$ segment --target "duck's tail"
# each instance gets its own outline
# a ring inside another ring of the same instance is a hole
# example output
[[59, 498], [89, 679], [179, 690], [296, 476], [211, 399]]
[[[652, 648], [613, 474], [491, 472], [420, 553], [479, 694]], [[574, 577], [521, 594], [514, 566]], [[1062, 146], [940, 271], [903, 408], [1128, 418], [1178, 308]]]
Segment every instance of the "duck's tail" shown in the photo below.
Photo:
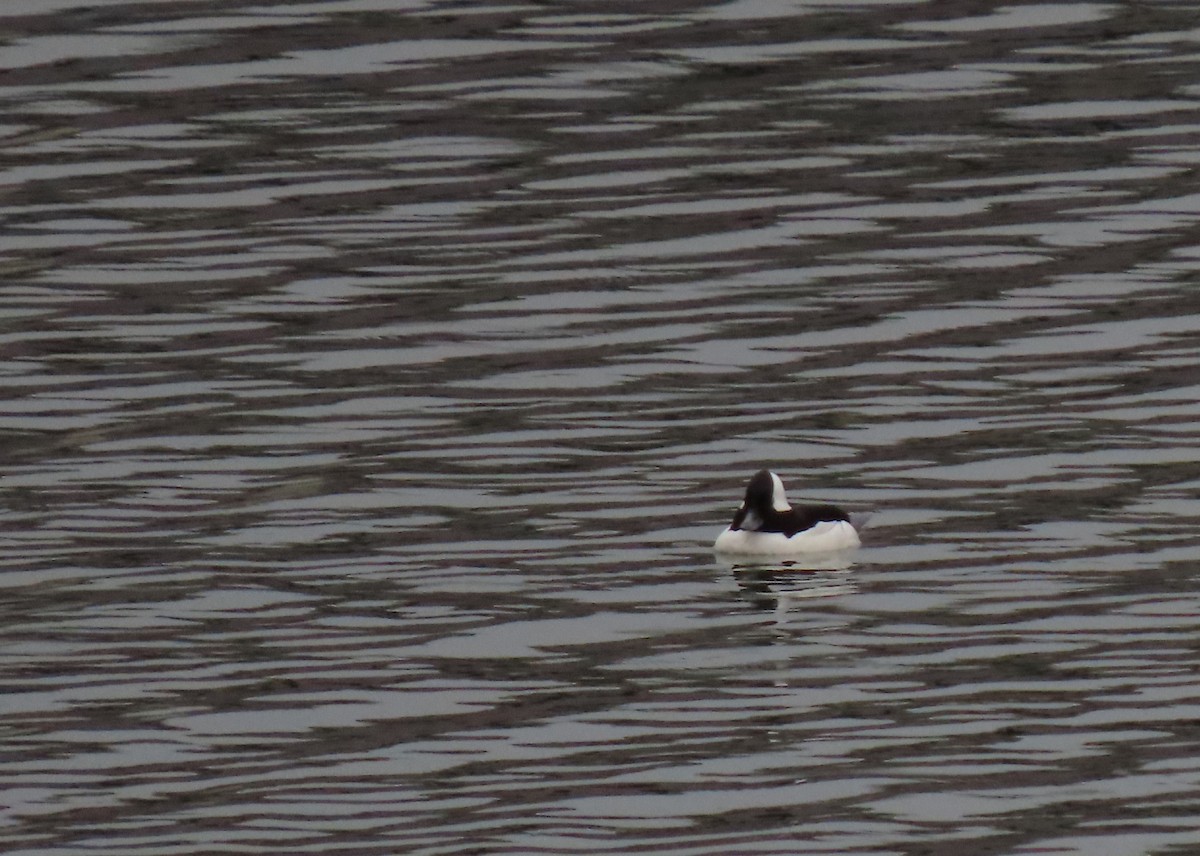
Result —
[[863, 512], [853, 512], [848, 514], [850, 525], [857, 531], [862, 531], [874, 516], [874, 511], [867, 511]]

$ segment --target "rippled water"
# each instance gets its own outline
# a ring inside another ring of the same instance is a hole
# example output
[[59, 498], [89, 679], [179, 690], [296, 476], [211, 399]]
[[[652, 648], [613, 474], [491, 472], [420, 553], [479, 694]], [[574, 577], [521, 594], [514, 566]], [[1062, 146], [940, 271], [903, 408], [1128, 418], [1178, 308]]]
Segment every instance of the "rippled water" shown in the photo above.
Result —
[[[30, 1], [0, 11], [2, 443], [0, 697], [3, 849], [10, 854], [357, 853], [1185, 854], [1200, 851], [1200, 290], [1200, 10], [1187, 3], [806, 2], [494, 4], [336, 0], [321, 3]], [[754, 469], [772, 465], [797, 495], [876, 512], [852, 565], [730, 568], [709, 551]]]

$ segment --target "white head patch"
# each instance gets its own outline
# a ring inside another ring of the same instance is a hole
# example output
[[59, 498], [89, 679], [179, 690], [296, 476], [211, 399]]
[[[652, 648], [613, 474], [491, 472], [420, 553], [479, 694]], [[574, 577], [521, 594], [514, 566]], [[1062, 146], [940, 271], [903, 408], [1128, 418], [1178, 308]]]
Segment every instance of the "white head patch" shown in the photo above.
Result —
[[791, 510], [791, 507], [787, 500], [782, 482], [776, 474], [772, 472], [770, 474], [774, 485], [772, 505], [775, 511], [782, 512]]

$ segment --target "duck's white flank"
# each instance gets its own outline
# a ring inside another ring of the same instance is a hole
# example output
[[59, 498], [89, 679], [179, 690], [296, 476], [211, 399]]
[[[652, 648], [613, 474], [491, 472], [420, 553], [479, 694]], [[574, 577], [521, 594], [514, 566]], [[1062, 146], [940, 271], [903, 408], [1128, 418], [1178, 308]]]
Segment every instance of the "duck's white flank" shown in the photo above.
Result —
[[860, 544], [859, 536], [853, 525], [846, 521], [823, 521], [790, 537], [780, 532], [765, 532], [742, 529], [735, 530], [727, 528], [716, 539], [714, 549], [719, 552], [738, 555], [781, 556], [809, 553], [832, 552], [857, 548]]

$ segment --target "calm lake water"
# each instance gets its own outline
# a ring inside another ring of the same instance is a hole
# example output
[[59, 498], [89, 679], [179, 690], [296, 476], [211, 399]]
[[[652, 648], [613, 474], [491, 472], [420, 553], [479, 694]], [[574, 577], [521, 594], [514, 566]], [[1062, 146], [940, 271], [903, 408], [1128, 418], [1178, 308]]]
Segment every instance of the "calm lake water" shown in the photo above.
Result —
[[[0, 849], [12, 854], [396, 854], [573, 853], [1157, 856], [1200, 853], [1200, 7], [1186, 2], [890, 2], [883, 0], [529, 3], [21, 0], [0, 9], [0, 349], [0, 736]], [[759, 466], [778, 470], [794, 496], [876, 513], [853, 560], [823, 567], [730, 567], [709, 550]]]

